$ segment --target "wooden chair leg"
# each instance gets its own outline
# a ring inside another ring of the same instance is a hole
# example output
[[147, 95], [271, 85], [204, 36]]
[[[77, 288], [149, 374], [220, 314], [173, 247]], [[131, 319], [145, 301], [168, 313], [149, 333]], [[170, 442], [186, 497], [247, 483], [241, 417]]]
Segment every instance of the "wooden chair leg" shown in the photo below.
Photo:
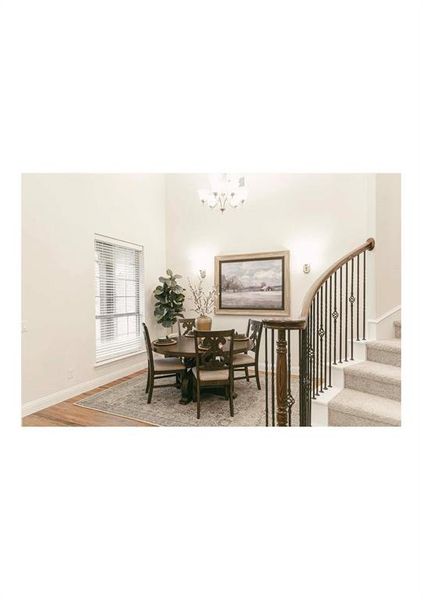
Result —
[[150, 404], [151, 402], [152, 397], [154, 388], [154, 375], [153, 372], [150, 376], [150, 385], [148, 393], [148, 397], [147, 404]]
[[245, 370], [246, 380], [248, 383], [250, 380], [248, 367], [245, 367], [244, 370]]
[[200, 388], [199, 381], [200, 380], [196, 379], [196, 388], [197, 406], [197, 419], [200, 419], [200, 400], [201, 392]]
[[232, 385], [231, 382], [227, 388], [229, 393], [229, 400], [230, 412], [230, 416], [233, 417], [234, 415], [234, 409], [233, 396]]
[[255, 376], [258, 390], [261, 390], [261, 386], [260, 382], [259, 371], [258, 365], [256, 365], [255, 368]]
[[147, 381], [145, 392], [146, 394], [149, 390], [150, 382], [150, 368], [148, 368]]

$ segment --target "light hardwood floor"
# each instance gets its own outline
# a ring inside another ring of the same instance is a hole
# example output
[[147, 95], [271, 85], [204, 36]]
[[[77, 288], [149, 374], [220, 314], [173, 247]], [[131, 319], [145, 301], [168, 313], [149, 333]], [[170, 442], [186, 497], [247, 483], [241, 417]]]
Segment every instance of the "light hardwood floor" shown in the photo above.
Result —
[[144, 427], [153, 425], [139, 421], [111, 415], [94, 410], [74, 405], [77, 401], [130, 379], [144, 372], [144, 370], [132, 374], [69, 399], [65, 401], [27, 416], [22, 419], [22, 425], [26, 427], [55, 426], [70, 426], [131, 427]]

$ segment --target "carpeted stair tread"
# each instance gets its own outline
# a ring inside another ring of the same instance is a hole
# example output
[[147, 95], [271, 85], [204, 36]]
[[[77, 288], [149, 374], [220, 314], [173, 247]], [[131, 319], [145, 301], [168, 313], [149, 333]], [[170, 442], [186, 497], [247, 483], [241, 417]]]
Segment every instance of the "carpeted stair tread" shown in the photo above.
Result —
[[399, 367], [401, 366], [401, 341], [398, 337], [393, 339], [373, 341], [367, 342], [367, 361], [377, 362]]
[[352, 374], [361, 376], [363, 378], [383, 382], [387, 382], [400, 385], [401, 383], [401, 368], [371, 361], [363, 361], [363, 362], [345, 367], [344, 371], [345, 375], [350, 375]]
[[398, 401], [401, 399], [401, 368], [399, 367], [372, 361], [366, 361], [345, 367], [344, 372], [345, 388], [348, 388]]
[[401, 423], [401, 405], [398, 401], [350, 389], [345, 389], [329, 402], [329, 425], [346, 426], [366, 425], [369, 426], [376, 425], [399, 426]]
[[396, 338], [401, 339], [401, 321], [399, 320], [395, 321], [394, 322], [394, 326], [395, 336]]
[[401, 340], [397, 338], [393, 338], [393, 339], [370, 341], [367, 342], [367, 347], [396, 353], [401, 353]]

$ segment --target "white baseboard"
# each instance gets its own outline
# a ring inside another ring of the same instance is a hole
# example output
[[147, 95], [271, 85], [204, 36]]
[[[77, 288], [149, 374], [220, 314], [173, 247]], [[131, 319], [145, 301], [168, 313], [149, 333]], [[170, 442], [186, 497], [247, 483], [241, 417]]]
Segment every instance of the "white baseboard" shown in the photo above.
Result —
[[96, 378], [56, 392], [40, 398], [27, 402], [22, 405], [22, 416], [25, 417], [38, 411], [49, 407], [73, 397], [120, 378], [131, 374], [134, 372], [147, 367], [147, 360], [144, 356], [137, 367], [131, 366]]

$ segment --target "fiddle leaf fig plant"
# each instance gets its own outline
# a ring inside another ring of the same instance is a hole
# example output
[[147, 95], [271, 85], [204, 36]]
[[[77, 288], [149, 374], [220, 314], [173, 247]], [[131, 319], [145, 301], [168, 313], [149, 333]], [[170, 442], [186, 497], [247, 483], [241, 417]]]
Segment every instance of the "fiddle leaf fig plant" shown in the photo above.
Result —
[[167, 269], [166, 273], [167, 277], [159, 277], [160, 284], [155, 289], [153, 293], [156, 300], [155, 304], [154, 315], [158, 323], [165, 328], [172, 328], [176, 322], [178, 317], [183, 317], [183, 306], [185, 299], [185, 289], [176, 282], [182, 277], [177, 274], [173, 274], [172, 270]]

